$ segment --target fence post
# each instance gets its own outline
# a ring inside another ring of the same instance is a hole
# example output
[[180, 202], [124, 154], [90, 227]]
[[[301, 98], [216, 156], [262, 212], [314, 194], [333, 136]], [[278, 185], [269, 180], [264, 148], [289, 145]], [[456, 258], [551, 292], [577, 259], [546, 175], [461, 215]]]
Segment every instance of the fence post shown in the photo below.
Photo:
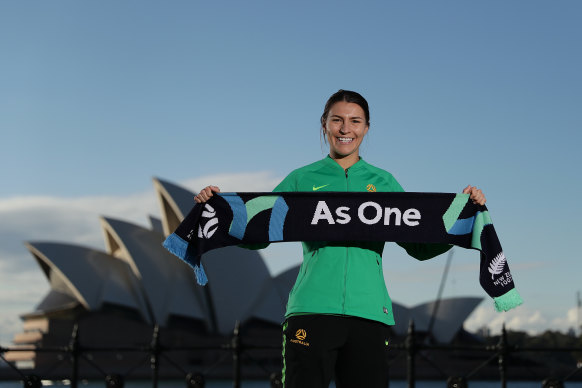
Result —
[[415, 355], [417, 350], [416, 347], [415, 328], [414, 321], [411, 319], [409, 323], [408, 334], [405, 341], [405, 345], [407, 352], [407, 374], [408, 388], [415, 388]]
[[507, 333], [505, 328], [505, 324], [503, 324], [502, 329], [502, 334], [498, 346], [499, 352], [499, 356], [498, 360], [500, 376], [501, 384], [501, 388], [506, 388], [507, 384], [507, 356], [509, 352], [508, 345], [507, 337]]
[[79, 362], [80, 349], [79, 342], [79, 326], [77, 322], [75, 322], [72, 333], [68, 351], [71, 353], [72, 370], [70, 388], [77, 388], [78, 384]]
[[159, 356], [161, 349], [160, 350], [159, 330], [159, 326], [160, 325], [156, 324], [153, 331], [153, 335], [150, 347], [151, 354], [150, 359], [150, 365], [152, 369], [152, 378], [153, 388], [157, 388], [158, 384], [159, 374]]
[[231, 345], [233, 353], [233, 388], [240, 388], [241, 384], [241, 362], [240, 358], [241, 352], [240, 327], [240, 322], [237, 320], [235, 324], [234, 333], [231, 341]]

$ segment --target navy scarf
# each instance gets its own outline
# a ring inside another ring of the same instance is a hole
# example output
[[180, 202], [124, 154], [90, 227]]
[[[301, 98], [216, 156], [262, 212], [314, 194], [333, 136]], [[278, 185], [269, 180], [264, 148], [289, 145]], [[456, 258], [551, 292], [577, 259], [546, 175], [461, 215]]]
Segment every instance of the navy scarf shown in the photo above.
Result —
[[196, 204], [176, 230], [164, 241], [164, 247], [194, 268], [198, 283], [204, 285], [207, 281], [201, 262], [202, 255], [210, 250], [226, 246], [244, 244], [260, 244], [288, 241], [327, 241], [331, 242], [380, 241], [426, 243], [445, 243], [480, 251], [480, 269], [479, 280], [482, 287], [494, 300], [495, 308], [499, 311], [506, 311], [522, 303], [521, 297], [516, 291], [509, 267], [486, 207], [473, 204], [468, 194], [428, 193], [310, 192], [242, 193], [222, 193], [215, 195], [205, 204]]

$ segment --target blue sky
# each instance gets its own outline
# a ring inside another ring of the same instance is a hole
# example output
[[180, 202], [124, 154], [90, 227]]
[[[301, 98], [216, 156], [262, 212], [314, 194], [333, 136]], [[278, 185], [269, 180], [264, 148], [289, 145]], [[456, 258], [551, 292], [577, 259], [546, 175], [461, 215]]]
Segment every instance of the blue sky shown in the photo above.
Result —
[[[250, 188], [240, 176], [255, 176], [255, 186], [266, 190], [292, 170], [326, 155], [319, 136], [319, 117], [328, 96], [340, 88], [358, 90], [370, 101], [371, 127], [360, 153], [366, 160], [393, 173], [407, 191], [457, 192], [470, 183], [482, 188], [525, 305], [512, 314], [490, 315], [489, 301], [482, 303], [472, 325], [496, 321], [529, 330], [574, 326], [575, 294], [582, 288], [577, 247], [581, 209], [577, 196], [582, 188], [579, 176], [582, 117], [581, 3], [577, 1], [363, 1], [359, 2], [189, 1], [111, 1], [88, 2], [62, 1], [5, 1], [0, 4], [0, 166], [0, 260], [4, 314], [0, 319], [0, 341], [6, 342], [19, 323], [17, 315], [32, 310], [48, 286], [21, 242], [33, 239], [53, 239], [90, 244], [103, 248], [95, 216], [105, 213], [145, 223], [145, 214], [156, 211], [151, 186], [152, 175], [196, 189], [205, 182], [240, 182], [230, 190], [244, 191]], [[385, 251], [385, 271], [392, 298], [410, 306], [434, 298], [446, 257], [418, 264], [391, 245]], [[485, 295], [478, 285], [475, 252], [457, 250], [444, 296]], [[298, 260], [298, 247], [277, 247], [266, 255], [274, 272]], [[15, 274], [35, 284], [13, 295]]]

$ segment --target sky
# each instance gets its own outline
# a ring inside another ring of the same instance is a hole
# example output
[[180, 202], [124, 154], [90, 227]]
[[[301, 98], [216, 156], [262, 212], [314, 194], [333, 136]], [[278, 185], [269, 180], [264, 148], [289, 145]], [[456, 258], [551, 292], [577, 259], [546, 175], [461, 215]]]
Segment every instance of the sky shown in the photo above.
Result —
[[[531, 0], [472, 2], [458, 0], [372, 1], [194, 1], [110, 0], [98, 1], [0, 1], [0, 344], [7, 345], [22, 327], [19, 315], [33, 311], [49, 288], [46, 279], [24, 246], [23, 241], [58, 241], [105, 249], [98, 217], [109, 216], [148, 226], [147, 215], [160, 215], [151, 180], [156, 176], [195, 191], [209, 184], [219, 184], [224, 191], [270, 190], [292, 170], [324, 157], [328, 153], [320, 137], [319, 121], [326, 99], [338, 89], [357, 90], [370, 103], [371, 127], [359, 153], [366, 161], [391, 172], [408, 192], [460, 192], [468, 183], [481, 188], [524, 304], [508, 313], [496, 313], [490, 300], [478, 284], [478, 253], [456, 247], [443, 297], [478, 296], [485, 298], [465, 324], [470, 331], [486, 326], [497, 332], [501, 326], [533, 333], [549, 330], [566, 330], [577, 325], [576, 295], [582, 288], [578, 250], [581, 182], [582, 70], [582, 3], [576, 0], [549, 1]], [[391, 243], [384, 251], [384, 273], [392, 299], [409, 307], [435, 299], [446, 263], [446, 254], [427, 262], [417, 262]], [[270, 270], [274, 275], [301, 261], [299, 244], [274, 244], [262, 253]]]

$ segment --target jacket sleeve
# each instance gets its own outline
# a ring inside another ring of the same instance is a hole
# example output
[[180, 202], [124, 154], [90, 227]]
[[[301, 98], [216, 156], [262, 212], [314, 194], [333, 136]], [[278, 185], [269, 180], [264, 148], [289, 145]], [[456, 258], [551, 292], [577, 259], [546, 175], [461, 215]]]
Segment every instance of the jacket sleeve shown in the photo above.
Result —
[[432, 243], [396, 243], [400, 246], [405, 249], [408, 254], [418, 260], [424, 261], [430, 259], [448, 251], [452, 246], [448, 244]]

